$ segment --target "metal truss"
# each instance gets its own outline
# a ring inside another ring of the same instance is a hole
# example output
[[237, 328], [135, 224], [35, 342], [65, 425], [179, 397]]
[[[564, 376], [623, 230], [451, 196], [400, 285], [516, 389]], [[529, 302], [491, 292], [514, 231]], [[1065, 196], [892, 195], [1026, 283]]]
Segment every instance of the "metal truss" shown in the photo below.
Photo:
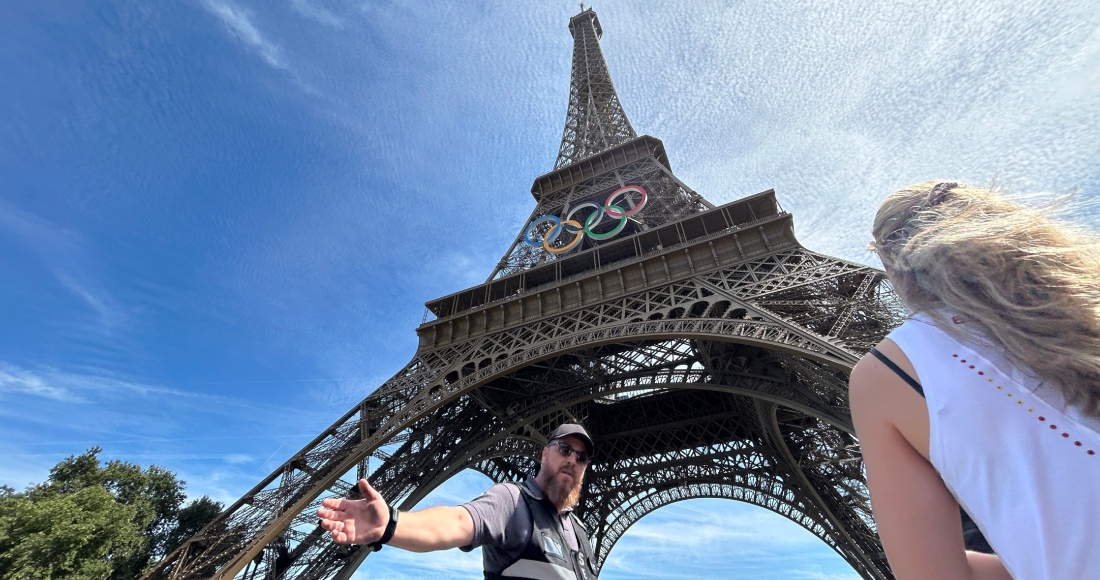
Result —
[[[626, 528], [653, 509], [689, 497], [723, 497], [754, 503], [792, 519], [823, 539], [867, 578], [889, 578], [869, 515], [858, 450], [852, 437], [846, 391], [846, 370], [857, 360], [859, 347], [899, 323], [898, 312], [875, 298], [888, 290], [880, 272], [794, 247], [737, 260], [693, 274], [610, 295], [524, 323], [484, 328], [475, 323], [422, 348], [409, 365], [288, 461], [165, 562], [173, 577], [344, 578], [368, 554], [326, 542], [312, 514], [323, 494], [353, 495], [352, 480], [365, 472], [383, 495], [408, 510], [439, 484], [464, 469], [477, 469], [497, 481], [518, 479], [532, 468], [546, 433], [562, 421], [582, 421], [590, 428], [602, 451], [593, 464], [580, 511], [593, 534], [601, 564]], [[421, 327], [422, 338], [468, 315], [461, 312]]]
[[434, 317], [417, 328], [419, 348], [406, 367], [355, 406], [147, 574], [146, 578], [347, 579], [371, 552], [329, 542], [313, 515], [322, 496], [357, 496], [354, 480], [366, 476], [388, 501], [408, 510], [455, 474], [471, 468], [498, 482], [519, 480], [532, 471], [548, 434], [561, 422], [585, 423], [598, 448], [586, 478], [578, 513], [590, 530], [599, 566], [633, 524], [659, 507], [690, 498], [725, 498], [754, 504], [789, 518], [827, 543], [865, 579], [892, 578], [871, 517], [860, 452], [852, 433], [846, 376], [859, 357], [900, 322], [905, 313], [881, 271], [808, 251], [794, 237], [793, 221], [769, 190], [716, 208], [673, 176], [660, 140], [635, 135], [621, 108], [598, 45], [601, 27], [591, 8], [569, 21], [575, 39], [569, 111], [556, 170], [535, 180], [532, 192], [537, 202], [532, 218], [561, 212], [631, 183], [649, 191], [649, 203], [615, 239], [586, 243], [567, 253], [551, 254], [526, 244], [519, 235], [487, 282], [426, 304]]
[[[688, 215], [714, 208], [712, 204], [678, 180], [667, 166], [667, 160], [657, 156], [662, 153], [654, 151], [642, 158], [625, 163], [609, 172], [597, 174], [540, 195], [538, 204], [489, 279], [497, 279], [556, 260], [559, 256], [523, 243], [523, 233], [528, 223], [543, 215], [561, 215], [573, 204], [605, 196], [611, 191], [628, 183], [643, 186], [649, 193], [649, 202], [644, 213], [633, 220], [632, 229], [654, 228]], [[577, 251], [592, 247], [595, 243], [587, 241]], [[645, 141], [659, 142], [651, 137], [642, 137]]]
[[635, 138], [636, 134], [625, 114], [616, 92], [599, 43], [603, 31], [594, 10], [587, 9], [571, 19], [569, 25], [574, 41], [569, 99], [565, 127], [555, 167], [561, 168]]

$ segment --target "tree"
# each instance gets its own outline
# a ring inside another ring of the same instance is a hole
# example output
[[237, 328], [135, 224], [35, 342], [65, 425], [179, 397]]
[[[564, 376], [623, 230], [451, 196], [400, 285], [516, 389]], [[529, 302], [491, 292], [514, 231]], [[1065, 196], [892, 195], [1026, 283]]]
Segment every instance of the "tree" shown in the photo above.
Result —
[[125, 579], [136, 578], [155, 560], [164, 556], [213, 519], [222, 509], [221, 504], [205, 496], [183, 508], [185, 483], [169, 471], [154, 465], [144, 469], [138, 465], [117, 460], [101, 465], [97, 457], [101, 449], [95, 446], [82, 455], [68, 457], [51, 469], [49, 480], [19, 493], [8, 487], [0, 488], [0, 580], [14, 579], [65, 578]]
[[0, 500], [0, 571], [0, 578], [13, 580], [63, 578], [98, 580], [112, 576], [118, 562], [132, 562], [145, 552], [146, 540], [133, 522], [140, 518], [137, 508], [119, 503], [102, 487], [92, 486], [70, 493], [32, 498], [26, 494], [10, 494]]
[[223, 510], [223, 505], [206, 496], [204, 496], [179, 511], [175, 526], [167, 536], [166, 545], [164, 549], [164, 556], [172, 552], [216, 517]]

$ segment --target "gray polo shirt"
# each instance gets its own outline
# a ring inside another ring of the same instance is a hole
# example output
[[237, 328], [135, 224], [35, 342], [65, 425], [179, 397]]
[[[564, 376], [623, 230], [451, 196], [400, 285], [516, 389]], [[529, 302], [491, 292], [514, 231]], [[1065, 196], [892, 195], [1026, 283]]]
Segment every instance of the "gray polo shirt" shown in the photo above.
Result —
[[[471, 544], [460, 549], [467, 551], [483, 546], [495, 546], [500, 550], [483, 550], [483, 559], [486, 569], [502, 569], [517, 558], [529, 540], [532, 524], [531, 515], [526, 508], [516, 508], [522, 500], [519, 488], [514, 484], [495, 484], [477, 498], [461, 505], [469, 512], [474, 524], [474, 536]], [[557, 520], [562, 527], [562, 535], [571, 550], [579, 549], [570, 514], [573, 508], [569, 508], [559, 514]], [[533, 498], [541, 500], [544, 496], [533, 475], [528, 477], [524, 485]]]

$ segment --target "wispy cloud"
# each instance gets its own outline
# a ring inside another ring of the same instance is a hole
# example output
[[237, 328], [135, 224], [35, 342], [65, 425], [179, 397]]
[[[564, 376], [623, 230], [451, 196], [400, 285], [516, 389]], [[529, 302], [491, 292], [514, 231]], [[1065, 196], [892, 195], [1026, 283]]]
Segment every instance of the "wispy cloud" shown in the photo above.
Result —
[[822, 571], [819, 566], [811, 566], [795, 572], [793, 578], [809, 580], [857, 580], [861, 577], [854, 572], [839, 573]]
[[353, 577], [357, 580], [363, 580], [380, 577], [371, 573], [371, 569], [385, 569], [385, 577], [395, 580], [449, 580], [457, 578], [483, 578], [481, 555], [478, 551], [467, 553], [456, 550], [450, 550], [425, 554], [393, 550], [391, 554], [376, 558], [374, 562], [364, 565], [364, 570]]
[[18, 393], [47, 398], [57, 401], [76, 402], [80, 400], [74, 393], [64, 387], [52, 383], [47, 379], [40, 375], [15, 366], [0, 362], [0, 394], [11, 393]]
[[[482, 282], [535, 206], [527, 191], [533, 178], [551, 169], [565, 114], [572, 40], [565, 25], [576, 4], [314, 0], [202, 0], [184, 5], [225, 42], [194, 42], [187, 18], [150, 19], [131, 30], [118, 30], [114, 18], [69, 19], [72, 34], [36, 35], [7, 47], [26, 57], [27, 70], [0, 99], [20, 120], [1, 129], [19, 146], [0, 150], [0, 165], [26, 175], [14, 197], [38, 215], [0, 205], [1, 258], [34, 250], [0, 286], [42, 300], [8, 301], [9, 312], [37, 308], [35, 339], [20, 325], [7, 325], [4, 345], [26, 345], [4, 353], [0, 393], [0, 484], [39, 481], [62, 456], [101, 444], [107, 457], [164, 465], [223, 502], [236, 498], [409, 360], [423, 301]], [[804, 244], [815, 250], [860, 259], [875, 201], [894, 187], [938, 175], [986, 183], [993, 176], [1024, 190], [1097, 192], [1100, 122], [1100, 20], [1089, 1], [988, 0], [972, 3], [779, 3], [670, 2], [653, 5], [607, 0], [598, 7], [605, 33], [601, 44], [634, 129], [663, 139], [678, 177], [717, 204], [775, 186]], [[729, 501], [694, 500], [659, 509], [630, 528], [612, 553], [603, 578], [853, 578], [843, 561], [815, 537], [782, 517]], [[477, 552], [415, 555], [384, 549], [363, 567], [369, 577], [479, 577]], [[152, 33], [194, 50], [194, 63], [209, 62], [229, 45], [243, 63], [324, 98], [257, 98], [257, 90], [281, 87], [252, 78], [225, 62], [229, 84], [202, 67], [181, 67], [148, 44]], [[82, 50], [73, 41], [112, 38], [111, 51]], [[451, 490], [444, 503], [464, 502], [485, 487]], [[358, 380], [257, 381], [317, 374]], [[158, 234], [186, 230], [186, 249]], [[79, 77], [78, 88], [53, 99], [67, 77]], [[93, 8], [106, 13], [129, 4], [113, 0]], [[195, 381], [256, 378], [257, 383], [199, 383]], [[182, 8], [162, 2], [163, 15]], [[94, 215], [84, 205], [107, 206]]]
[[291, 0], [292, 7], [300, 14], [319, 23], [330, 26], [339, 28], [344, 25], [344, 20], [328, 9], [309, 0]]
[[[801, 527], [783, 517], [752, 505], [726, 500], [702, 499], [683, 502], [664, 507], [646, 516], [629, 529], [610, 553], [601, 576], [613, 580], [620, 578], [694, 578], [708, 576], [764, 578], [851, 579], [859, 578], [846, 563], [820, 540]], [[671, 574], [667, 562], [683, 562]], [[697, 554], [689, 562], [681, 558], [684, 553]]]
[[779, 546], [803, 545], [820, 541], [810, 535], [790, 535], [788, 521], [779, 519], [763, 510], [745, 510], [734, 514], [713, 512], [697, 504], [685, 503], [677, 506], [677, 510], [665, 518], [643, 519], [631, 528], [632, 536], [645, 542], [647, 546], [660, 546], [674, 549], [690, 546], [702, 546], [721, 543], [738, 543], [748, 545], [765, 544]]
[[[330, 423], [332, 415], [324, 411], [314, 412], [302, 405], [261, 403], [252, 398], [238, 397], [225, 387], [210, 392], [174, 388], [121, 377], [99, 369], [76, 372], [50, 367], [28, 368], [0, 360], [0, 453], [7, 459], [0, 468], [0, 483], [19, 487], [42, 479], [50, 467], [64, 456], [97, 445], [105, 448], [105, 457], [168, 466], [194, 483], [190, 490], [224, 501], [252, 484]], [[267, 457], [267, 461], [257, 467], [257, 457]]]
[[240, 413], [244, 411], [264, 413], [278, 409], [252, 400], [191, 390], [185, 390], [133, 381], [118, 377], [105, 371], [99, 373], [69, 372], [50, 367], [35, 369], [24, 368], [0, 361], [0, 392], [4, 391], [6, 385], [11, 385], [10, 391], [73, 403], [101, 401], [105, 399], [123, 399], [130, 402], [132, 412], [142, 400], [164, 408], [193, 407], [212, 413], [221, 413], [241, 418]]
[[285, 70], [290, 68], [285, 62], [282, 56], [280, 47], [267, 40], [252, 22], [249, 12], [225, 0], [203, 0], [204, 7], [221, 21], [236, 38], [245, 44], [272, 67]]
[[127, 318], [125, 309], [107, 290], [94, 272], [99, 260], [93, 245], [78, 232], [61, 226], [0, 199], [0, 233], [12, 234], [39, 259], [43, 268], [53, 276], [62, 288], [96, 313], [98, 320], [90, 325], [107, 335], [125, 323]]
[[[860, 577], [822, 541], [786, 518], [755, 506], [727, 500], [702, 499], [682, 502], [661, 508], [645, 517], [629, 529], [611, 553], [600, 576], [609, 580], [644, 579], [678, 579], [748, 577], [773, 580], [856, 580]], [[397, 550], [384, 550], [370, 558], [354, 576], [358, 580], [383, 576], [399, 580], [425, 578], [430, 579], [479, 578], [481, 560], [479, 552], [463, 553], [456, 550], [423, 554], [415, 554]], [[450, 479], [423, 499], [416, 509], [439, 505], [456, 505], [475, 497], [492, 483], [484, 475], [468, 470]], [[683, 557], [688, 553], [694, 555], [689, 560]]]
[[111, 296], [101, 289], [93, 289], [76, 280], [70, 273], [59, 270], [54, 272], [61, 285], [74, 295], [79, 298], [89, 307], [99, 315], [101, 323], [101, 329], [108, 334], [122, 322], [123, 317], [121, 308], [115, 303]]
[[225, 456], [224, 460], [226, 463], [235, 464], [249, 463], [254, 461], [253, 457], [245, 454], [233, 453]]

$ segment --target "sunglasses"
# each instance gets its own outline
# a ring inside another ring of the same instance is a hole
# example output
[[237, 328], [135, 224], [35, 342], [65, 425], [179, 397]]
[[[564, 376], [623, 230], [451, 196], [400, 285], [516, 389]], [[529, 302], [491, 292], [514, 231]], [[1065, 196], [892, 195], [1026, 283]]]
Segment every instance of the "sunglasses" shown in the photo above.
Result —
[[568, 457], [575, 453], [577, 462], [583, 464], [588, 464], [589, 457], [587, 453], [576, 449], [567, 443], [559, 441], [551, 441], [547, 446], [556, 446], [563, 457]]

